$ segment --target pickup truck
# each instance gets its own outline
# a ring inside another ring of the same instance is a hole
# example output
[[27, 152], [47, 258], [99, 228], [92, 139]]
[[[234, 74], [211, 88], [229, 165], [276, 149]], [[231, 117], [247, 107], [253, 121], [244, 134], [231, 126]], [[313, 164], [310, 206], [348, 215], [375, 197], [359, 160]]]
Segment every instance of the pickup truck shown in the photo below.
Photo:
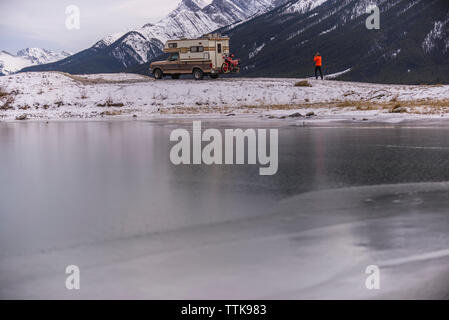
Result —
[[154, 75], [155, 79], [161, 79], [165, 76], [170, 76], [174, 79], [178, 79], [183, 74], [192, 74], [196, 80], [202, 80], [206, 75], [213, 79], [219, 78], [219, 74], [226, 73], [239, 72], [239, 60], [233, 60], [233, 56], [229, 57], [229, 38], [216, 35], [207, 35], [197, 39], [169, 40], [164, 47], [164, 52], [169, 53], [168, 59], [164, 61], [157, 61], [150, 64], [150, 72]]

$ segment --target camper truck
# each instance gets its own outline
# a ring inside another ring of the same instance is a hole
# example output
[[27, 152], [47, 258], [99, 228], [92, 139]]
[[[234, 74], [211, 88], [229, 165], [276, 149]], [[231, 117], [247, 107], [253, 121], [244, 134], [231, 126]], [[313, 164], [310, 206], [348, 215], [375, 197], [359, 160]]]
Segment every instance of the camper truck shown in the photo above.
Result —
[[202, 80], [205, 75], [215, 79], [222, 73], [239, 72], [239, 61], [234, 59], [229, 53], [229, 37], [224, 37], [217, 34], [209, 34], [197, 39], [191, 39], [171, 40], [167, 41], [164, 48], [164, 52], [169, 54], [167, 61], [159, 61], [151, 63], [150, 67], [150, 71], [156, 79], [161, 79], [165, 76], [170, 75], [176, 80], [183, 74], [192, 74], [196, 80]]

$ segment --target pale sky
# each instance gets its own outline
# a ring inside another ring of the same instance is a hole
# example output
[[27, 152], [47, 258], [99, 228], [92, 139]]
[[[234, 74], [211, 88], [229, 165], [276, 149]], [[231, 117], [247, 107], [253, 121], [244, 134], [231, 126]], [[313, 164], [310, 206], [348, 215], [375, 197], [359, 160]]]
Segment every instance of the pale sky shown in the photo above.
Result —
[[[175, 8], [181, 0], [0, 0], [0, 50], [5, 50], [14, 53], [20, 49], [28, 47], [39, 47], [54, 50], [64, 50], [76, 52], [89, 47], [102, 38], [110, 34], [139, 27], [147, 23], [155, 23]], [[65, 11], [68, 5], [74, 5], [80, 8], [80, 30], [67, 30], [66, 25], [66, 20], [68, 16]]]

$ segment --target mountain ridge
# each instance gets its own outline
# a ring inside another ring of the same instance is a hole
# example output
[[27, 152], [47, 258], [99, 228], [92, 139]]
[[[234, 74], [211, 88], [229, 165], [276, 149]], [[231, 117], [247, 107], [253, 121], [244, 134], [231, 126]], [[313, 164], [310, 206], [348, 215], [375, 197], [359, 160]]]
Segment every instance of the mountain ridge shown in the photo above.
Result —
[[449, 83], [449, 2], [442, 0], [413, 0], [377, 1], [381, 14], [381, 30], [367, 30], [365, 23], [369, 15], [366, 10], [372, 3], [368, 0], [327, 0], [306, 13], [291, 9], [303, 6], [305, 1], [297, 0], [278, 7], [267, 13], [249, 21], [231, 28], [224, 28], [217, 30], [231, 37], [231, 46], [242, 62], [242, 76], [308, 77], [313, 75], [313, 55], [318, 51], [323, 55], [325, 72], [331, 74], [351, 70], [341, 75], [337, 79], [352, 81], [391, 83]]
[[6, 75], [14, 73], [28, 66], [45, 64], [61, 60], [71, 55], [71, 53], [65, 51], [57, 52], [45, 49], [39, 48], [26, 48], [19, 50], [15, 55], [9, 52], [4, 50], [0, 51], [0, 75]]

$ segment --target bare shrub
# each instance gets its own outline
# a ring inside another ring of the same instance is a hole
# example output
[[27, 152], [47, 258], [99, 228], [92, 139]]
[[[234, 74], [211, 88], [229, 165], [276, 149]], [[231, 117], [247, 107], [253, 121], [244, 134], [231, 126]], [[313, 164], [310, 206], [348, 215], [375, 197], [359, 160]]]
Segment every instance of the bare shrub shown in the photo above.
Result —
[[404, 113], [408, 112], [407, 108], [402, 106], [400, 103], [398, 103], [394, 105], [390, 112], [393, 113]]
[[58, 108], [62, 106], [63, 104], [64, 106], [64, 101], [60, 100], [58, 101], [57, 101], [54, 103]]
[[114, 116], [121, 115], [122, 113], [122, 111], [118, 110], [114, 110], [110, 111], [106, 111], [101, 113], [100, 115], [105, 116]]
[[80, 97], [83, 101], [84, 100], [88, 98], [87, 93], [87, 91], [86, 90], [82, 90], [81, 93]]
[[0, 86], [0, 98], [2, 98], [9, 95], [9, 94], [6, 90], [5, 88]]
[[97, 106], [102, 107], [124, 107], [124, 104], [120, 102], [118, 103], [114, 102], [112, 98], [112, 97], [109, 96], [106, 100], [104, 104], [99, 103]]
[[295, 87], [312, 87], [312, 85], [306, 80], [302, 80], [304, 81], [299, 81], [295, 83]]
[[20, 115], [15, 118], [16, 120], [20, 120], [21, 121], [26, 120], [28, 119], [28, 115], [26, 114], [22, 114]]
[[13, 108], [12, 104], [15, 100], [13, 96], [8, 96], [3, 104], [4, 105], [0, 105], [0, 110], [5, 110], [14, 109], [14, 106]]

